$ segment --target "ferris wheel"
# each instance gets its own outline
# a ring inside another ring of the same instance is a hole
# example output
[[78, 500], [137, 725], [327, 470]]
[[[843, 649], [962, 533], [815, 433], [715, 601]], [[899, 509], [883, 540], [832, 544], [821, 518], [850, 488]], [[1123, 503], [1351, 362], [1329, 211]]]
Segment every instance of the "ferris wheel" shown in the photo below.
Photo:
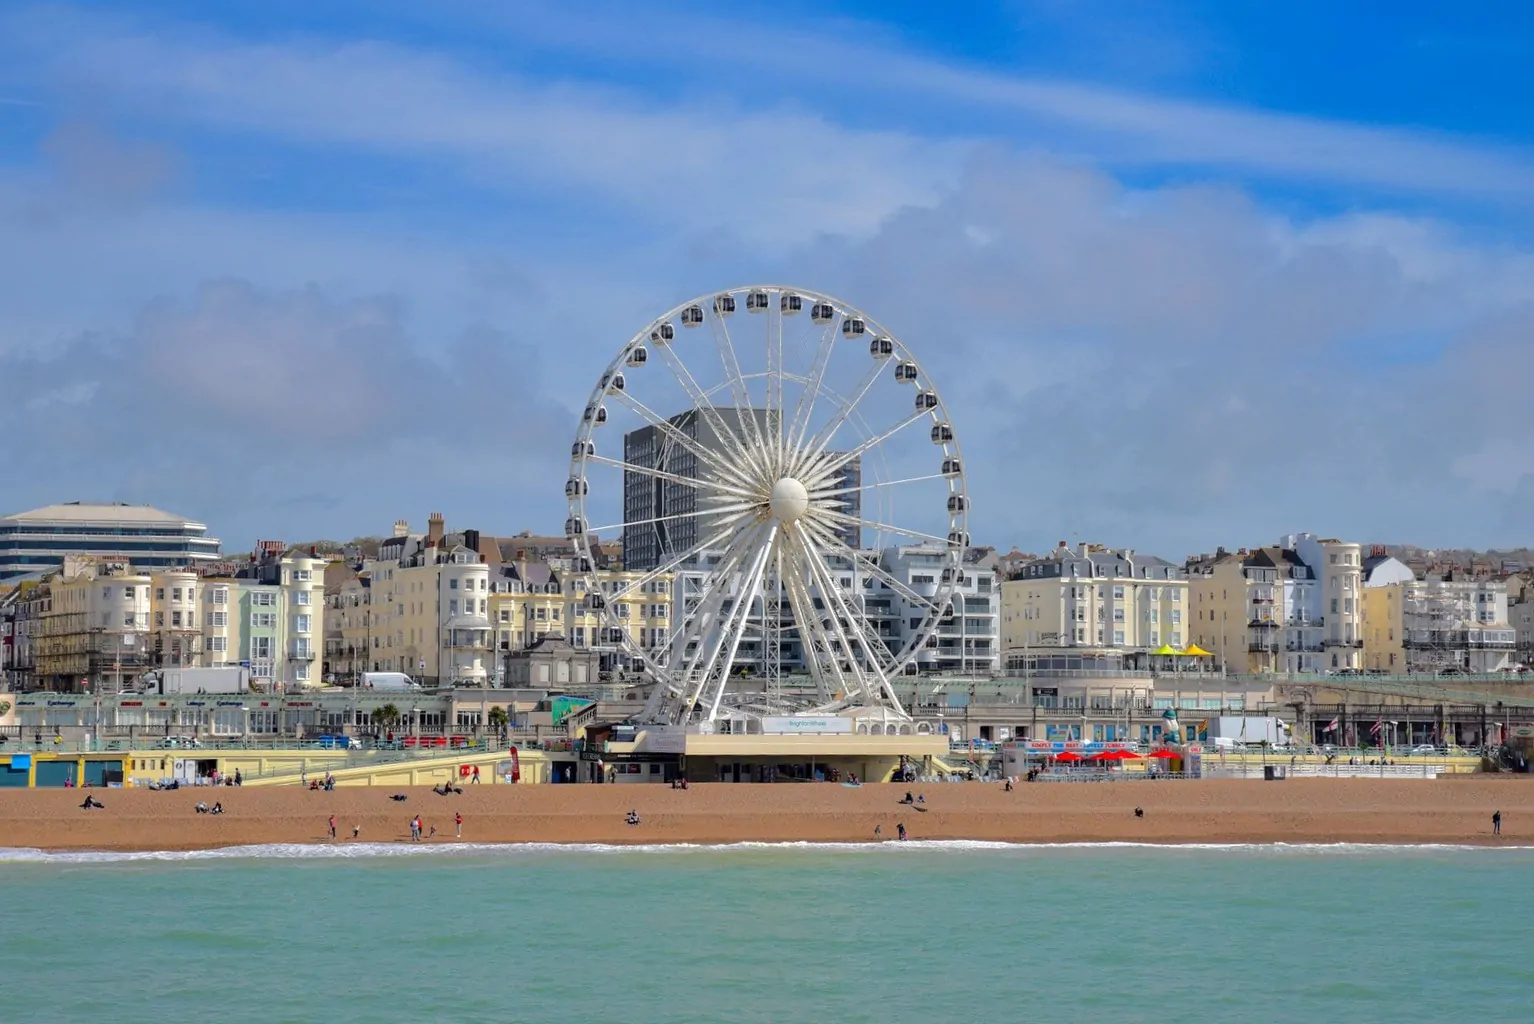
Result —
[[[643, 720], [676, 724], [798, 713], [906, 716], [891, 681], [914, 667], [922, 650], [938, 646], [940, 627], [952, 621], [969, 539], [963, 462], [954, 425], [941, 395], [906, 346], [870, 316], [830, 296], [784, 286], [747, 286], [702, 297], [668, 310], [629, 339], [602, 373], [581, 415], [565, 490], [577, 570], [585, 575], [585, 612], [600, 624], [590, 641], [654, 679]], [[596, 538], [622, 535], [625, 570], [617, 582], [596, 579]]]

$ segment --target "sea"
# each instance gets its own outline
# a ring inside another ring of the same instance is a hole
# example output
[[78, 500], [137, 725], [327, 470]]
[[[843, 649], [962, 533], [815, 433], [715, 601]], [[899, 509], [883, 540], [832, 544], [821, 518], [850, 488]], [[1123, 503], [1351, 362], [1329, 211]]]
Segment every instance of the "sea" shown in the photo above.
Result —
[[1534, 848], [1315, 846], [1035, 846], [914, 842], [861, 845], [734, 845], [721, 847], [411, 846], [401, 844], [252, 847], [200, 853], [104, 854], [0, 850], [0, 1021], [29, 1022], [624, 1022], [1189, 1022], [1534, 1020]]

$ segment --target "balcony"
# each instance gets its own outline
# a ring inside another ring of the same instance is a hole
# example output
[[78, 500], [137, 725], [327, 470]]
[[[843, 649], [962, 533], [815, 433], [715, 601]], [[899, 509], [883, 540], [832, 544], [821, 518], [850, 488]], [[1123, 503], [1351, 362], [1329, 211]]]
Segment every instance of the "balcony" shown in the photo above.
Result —
[[1349, 640], [1336, 638], [1327, 638], [1323, 640], [1323, 646], [1327, 648], [1343, 647], [1346, 648], [1363, 648], [1363, 641], [1360, 639], [1353, 639]]
[[310, 649], [309, 651], [295, 651], [288, 654], [287, 657], [289, 661], [309, 663], [315, 661], [315, 653]]
[[1265, 629], [1276, 629], [1281, 624], [1276, 621], [1271, 619], [1252, 618], [1248, 624], [1250, 628]]
[[1273, 644], [1260, 642], [1251, 642], [1248, 646], [1249, 653], [1263, 653], [1274, 654], [1278, 653], [1279, 648], [1277, 644]]

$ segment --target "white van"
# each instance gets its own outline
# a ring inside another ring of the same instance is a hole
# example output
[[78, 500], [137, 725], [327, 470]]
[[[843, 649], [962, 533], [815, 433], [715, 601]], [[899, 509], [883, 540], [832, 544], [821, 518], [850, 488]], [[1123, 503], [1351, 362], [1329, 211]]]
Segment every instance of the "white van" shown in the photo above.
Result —
[[363, 674], [362, 681], [363, 688], [386, 691], [409, 691], [423, 689], [420, 685], [405, 673], [397, 672], [368, 672]]

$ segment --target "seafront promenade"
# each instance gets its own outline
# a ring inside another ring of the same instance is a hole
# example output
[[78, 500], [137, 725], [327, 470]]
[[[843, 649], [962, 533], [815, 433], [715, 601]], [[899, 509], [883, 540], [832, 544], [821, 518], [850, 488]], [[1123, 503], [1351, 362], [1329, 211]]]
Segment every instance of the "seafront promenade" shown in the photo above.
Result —
[[[743, 842], [865, 842], [894, 838], [902, 824], [912, 840], [972, 840], [1026, 843], [1239, 843], [1534, 844], [1534, 781], [1525, 776], [1469, 776], [1408, 783], [1386, 779], [1291, 780], [1280, 784], [1244, 780], [1148, 781], [1133, 785], [1017, 785], [1010, 791], [994, 783], [882, 785], [695, 785], [683, 791], [662, 786], [465, 786], [460, 794], [438, 795], [431, 787], [359, 788], [313, 791], [291, 787], [88, 791], [105, 806], [83, 810], [81, 790], [0, 790], [0, 832], [7, 847], [87, 850], [181, 850], [258, 844], [328, 843], [328, 818], [335, 815], [340, 843], [350, 842], [354, 826], [363, 842], [408, 843], [408, 820], [420, 814], [431, 842], [456, 843], [454, 816], [464, 816], [464, 841], [499, 843], [708, 844]], [[224, 806], [222, 816], [197, 814], [194, 807], [217, 800]], [[1503, 813], [1502, 836], [1492, 836], [1491, 815]], [[638, 811], [639, 825], [625, 823], [629, 810]], [[908, 791], [919, 803], [902, 803]]]

